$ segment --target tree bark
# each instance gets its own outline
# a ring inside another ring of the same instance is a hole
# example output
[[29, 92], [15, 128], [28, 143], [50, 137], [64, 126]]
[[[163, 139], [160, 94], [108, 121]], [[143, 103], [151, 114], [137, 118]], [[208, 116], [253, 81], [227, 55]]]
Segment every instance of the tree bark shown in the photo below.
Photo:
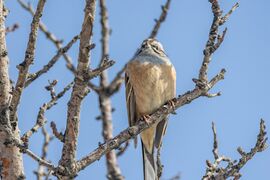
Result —
[[[3, 0], [0, 0], [0, 179], [10, 180], [25, 179], [23, 166], [22, 155], [17, 147], [6, 143], [9, 138], [10, 134], [7, 132], [10, 127], [10, 117], [9, 104], [11, 96], [10, 94], [11, 88], [8, 71], [8, 66], [9, 60], [7, 54], [6, 42], [5, 35], [5, 18], [7, 14], [7, 10], [5, 9]], [[14, 130], [12, 135], [19, 139], [19, 134], [18, 129]]]

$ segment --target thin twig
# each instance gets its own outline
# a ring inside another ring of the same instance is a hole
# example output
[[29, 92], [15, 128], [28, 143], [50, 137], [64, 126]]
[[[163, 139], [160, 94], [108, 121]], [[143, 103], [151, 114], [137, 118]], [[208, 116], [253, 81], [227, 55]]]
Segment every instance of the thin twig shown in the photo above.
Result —
[[16, 23], [11, 26], [6, 28], [5, 31], [6, 34], [16, 31], [19, 27], [19, 25], [20, 24]]
[[72, 87], [74, 83], [72, 82], [68, 84], [64, 89], [48, 102], [43, 104], [40, 108], [35, 125], [29, 130], [25, 133], [24, 134], [21, 138], [22, 139], [24, 143], [28, 143], [29, 139], [32, 135], [33, 133], [37, 132], [38, 129], [44, 126], [45, 123], [47, 122], [45, 118], [45, 112], [51, 108], [52, 106], [56, 105], [57, 100], [58, 100]]
[[26, 80], [25, 87], [27, 87], [29, 85], [35, 80], [43, 74], [44, 74], [50, 70], [50, 68], [52, 68], [54, 64], [58, 61], [61, 56], [62, 55], [68, 51], [72, 46], [79, 38], [79, 36], [74, 36], [76, 37], [73, 37], [71, 41], [64, 47], [59, 49], [57, 53], [47, 64], [43, 66], [43, 68], [38, 71], [37, 72], [32, 74], [29, 76], [28, 77], [27, 82]]
[[163, 22], [164, 22], [167, 16], [171, 1], [172, 0], [167, 0], [166, 4], [162, 6], [161, 5], [162, 12], [158, 20], [155, 19], [156, 24], [155, 25], [149, 37], [150, 38], [155, 38], [157, 35], [159, 29], [162, 23]]
[[[45, 160], [47, 156], [48, 148], [49, 143], [52, 141], [53, 137], [49, 135], [49, 134], [46, 130], [44, 126], [42, 128], [42, 133], [44, 137], [44, 142], [42, 146], [42, 153], [41, 158]], [[42, 180], [42, 177], [46, 177], [48, 174], [48, 172], [45, 172], [44, 167], [42, 165], [38, 164], [38, 169], [35, 171], [33, 172], [36, 174], [37, 178], [37, 180]]]
[[[62, 47], [62, 40], [61, 40], [58, 38], [52, 33], [47, 29], [46, 25], [42, 22], [40, 22], [39, 28], [45, 35], [56, 47], [59, 51]], [[72, 63], [72, 59], [65, 53], [64, 52], [63, 56], [66, 62], [66, 67], [74, 73], [75, 73], [76, 68], [74, 67]], [[34, 11], [30, 4], [31, 3], [26, 3], [22, 0], [17, 0], [17, 1], [21, 6], [23, 8], [33, 16], [34, 15]]]
[[64, 136], [62, 132], [59, 133], [56, 126], [55, 122], [52, 121], [50, 125], [52, 129], [54, 136], [62, 142], [64, 142]]
[[[112, 107], [110, 98], [111, 97], [106, 95], [104, 89], [108, 88], [108, 75], [106, 70], [100, 73], [100, 89], [104, 90], [98, 92], [99, 100], [99, 105], [101, 113], [102, 125], [102, 133], [104, 141], [106, 141], [112, 138], [113, 138], [113, 132], [112, 111]], [[99, 0], [100, 8], [100, 12], [101, 34], [101, 41], [102, 49], [101, 58], [99, 66], [102, 66], [108, 62], [109, 54], [109, 41], [110, 31], [108, 17], [108, 13], [105, 0]], [[121, 171], [118, 164], [117, 160], [117, 156], [115, 151], [111, 151], [106, 154], [107, 176], [108, 180], [124, 180], [124, 178], [121, 174]]]
[[[219, 155], [218, 152], [217, 138], [216, 131], [214, 123], [212, 123], [212, 128], [214, 136], [213, 154], [215, 159], [213, 163], [211, 163], [208, 159], [206, 162], [207, 165], [206, 172], [202, 179], [205, 180], [225, 180], [229, 178], [233, 178], [235, 180], [240, 179], [241, 176], [240, 171], [249, 160], [251, 160], [256, 153], [264, 151], [267, 147], [266, 141], [267, 141], [265, 126], [264, 122], [262, 119], [260, 123], [259, 133], [257, 137], [257, 141], [254, 147], [247, 154], [240, 146], [237, 150], [241, 156], [241, 157], [238, 161], [222, 155]], [[225, 162], [227, 166], [223, 165], [222, 167], [222, 162]]]

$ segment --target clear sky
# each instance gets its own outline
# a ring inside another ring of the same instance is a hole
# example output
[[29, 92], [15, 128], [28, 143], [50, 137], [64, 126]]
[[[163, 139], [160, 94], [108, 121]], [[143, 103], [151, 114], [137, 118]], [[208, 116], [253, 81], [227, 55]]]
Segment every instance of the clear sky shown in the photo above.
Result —
[[[270, 126], [269, 95], [270, 90], [269, 79], [270, 53], [269, 49], [270, 35], [269, 12], [270, 4], [269, 0], [258, 0], [256, 1], [240, 1], [240, 6], [225, 25], [228, 29], [224, 42], [214, 55], [209, 74], [212, 78], [221, 68], [226, 68], [225, 80], [219, 83], [211, 92], [222, 91], [222, 96], [217, 98], [209, 99], [202, 97], [177, 110], [177, 115], [171, 116], [163, 145], [162, 156], [162, 161], [165, 167], [163, 176], [165, 180], [180, 172], [182, 180], [192, 180], [199, 179], [205, 174], [205, 159], [213, 160], [212, 149], [213, 136], [211, 129], [211, 121], [216, 122], [220, 153], [236, 159], [240, 157], [236, 150], [238, 146], [242, 146], [244, 150], [249, 150], [255, 144], [258, 131], [260, 118], [264, 118], [269, 131]], [[206, 0], [172, 0], [171, 8], [167, 20], [162, 26], [157, 38], [161, 41], [177, 72], [177, 95], [192, 89], [194, 85], [191, 79], [197, 77], [203, 56], [202, 51], [208, 37], [208, 33], [212, 18], [210, 3]], [[160, 5], [164, 4], [165, 0], [119, 0], [111, 1], [107, 0], [112, 32], [110, 43], [110, 57], [117, 62], [109, 71], [110, 79], [131, 58], [140, 44], [149, 34], [154, 24], [153, 19], [158, 17], [160, 13]], [[50, 95], [44, 88], [48, 80], [58, 79], [59, 83], [56, 88], [58, 92], [74, 78], [66, 68], [62, 57], [50, 72], [40, 78], [24, 91], [22, 100], [19, 109], [19, 125], [22, 133], [31, 128], [35, 121], [40, 105], [50, 100]], [[47, 0], [42, 20], [52, 32], [66, 43], [74, 36], [80, 32], [83, 16], [84, 0]], [[30, 29], [31, 17], [26, 11], [21, 8], [15, 0], [7, 0], [6, 5], [10, 10], [10, 14], [7, 19], [7, 26], [17, 23], [21, 25], [17, 31], [6, 36], [10, 60], [10, 73], [13, 80], [17, 78], [17, 71], [16, 67], [23, 59]], [[92, 91], [83, 102], [78, 150], [78, 158], [82, 157], [97, 147], [98, 142], [102, 142], [101, 129], [101, 123], [94, 118], [99, 115], [97, 95]], [[256, 155], [241, 171], [244, 180], [269, 180], [270, 152], [268, 148], [265, 152]], [[130, 146], [127, 152], [119, 158], [120, 167], [127, 180], [135, 180], [142, 179], [142, 170], [141, 149]], [[128, 126], [126, 112], [124, 86], [112, 99], [113, 107], [117, 110], [113, 113], [114, 133], [115, 135]], [[35, 62], [29, 72], [34, 72], [47, 63], [56, 52], [56, 48], [45, 38], [44, 34], [39, 33]], [[67, 108], [67, 102], [70, 96], [69, 92], [46, 115], [48, 121], [55, 121], [59, 129], [63, 131], [65, 127]], [[78, 174], [77, 180], [96, 179], [101, 180], [106, 179], [105, 158], [101, 159]], [[97, 46], [92, 52], [91, 67], [95, 68], [100, 59], [100, 27], [98, 9], [95, 24], [93, 41]], [[49, 158], [55, 165], [59, 161], [62, 145], [55, 138], [49, 147]], [[34, 179], [33, 170], [37, 168], [37, 163], [28, 157], [24, 155], [25, 172], [28, 179]], [[40, 154], [43, 138], [40, 132], [30, 138], [30, 147], [35, 153]], [[236, 0], [220, 0], [222, 9], [227, 12]], [[78, 54], [78, 42], [68, 53], [76, 63]], [[38, 0], [29, 0], [36, 6]], [[97, 79], [93, 82], [98, 83]]]

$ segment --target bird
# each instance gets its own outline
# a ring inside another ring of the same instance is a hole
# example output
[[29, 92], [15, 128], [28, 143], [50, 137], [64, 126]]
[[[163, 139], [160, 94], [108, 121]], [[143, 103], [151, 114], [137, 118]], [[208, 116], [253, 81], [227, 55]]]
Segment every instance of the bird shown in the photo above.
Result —
[[[153, 113], [160, 107], [175, 97], [176, 93], [176, 73], [175, 68], [166, 54], [162, 45], [157, 39], [149, 38], [142, 42], [141, 46], [130, 61], [126, 64], [125, 73], [126, 101], [129, 126], [134, 126], [141, 119], [149, 120], [149, 114]], [[140, 133], [142, 147], [144, 180], [158, 180], [157, 169], [157, 163], [154, 155], [156, 150], [160, 148], [162, 143], [162, 139], [165, 133], [167, 126], [168, 116], [158, 123]]]

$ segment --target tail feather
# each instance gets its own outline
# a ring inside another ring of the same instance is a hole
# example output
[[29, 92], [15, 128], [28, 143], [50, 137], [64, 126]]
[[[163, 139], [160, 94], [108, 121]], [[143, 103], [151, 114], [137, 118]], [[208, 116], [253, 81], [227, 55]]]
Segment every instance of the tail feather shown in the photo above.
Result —
[[145, 147], [144, 146], [142, 141], [142, 146], [143, 162], [144, 178], [144, 180], [155, 180], [159, 179], [157, 177], [156, 167], [156, 164], [154, 156], [154, 151], [150, 153], [149, 153]]

